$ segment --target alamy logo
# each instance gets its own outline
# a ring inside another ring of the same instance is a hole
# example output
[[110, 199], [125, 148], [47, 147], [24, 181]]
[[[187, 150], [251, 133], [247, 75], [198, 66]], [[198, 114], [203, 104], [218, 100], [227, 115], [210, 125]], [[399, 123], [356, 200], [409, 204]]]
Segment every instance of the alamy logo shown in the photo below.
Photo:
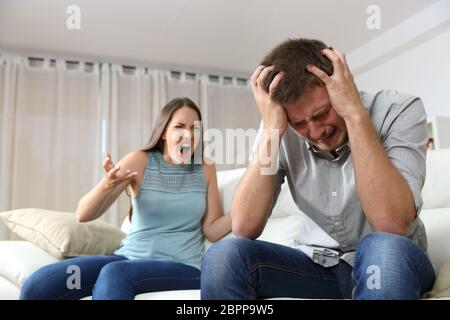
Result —
[[67, 267], [66, 273], [71, 274], [68, 278], [66, 282], [66, 285], [69, 290], [77, 289], [81, 289], [81, 271], [79, 266], [75, 265], [71, 265]]
[[366, 21], [366, 25], [369, 30], [380, 30], [381, 28], [381, 10], [379, 6], [375, 5], [371, 5], [367, 7], [366, 12], [369, 16]]
[[367, 282], [366, 284], [368, 289], [371, 290], [377, 289], [381, 289], [381, 270], [379, 266], [375, 265], [370, 265], [367, 269], [366, 273], [371, 275], [367, 278]]
[[79, 6], [77, 5], [71, 5], [67, 7], [66, 12], [69, 15], [66, 21], [66, 25], [67, 29], [72, 30], [80, 30], [81, 28], [81, 10]]

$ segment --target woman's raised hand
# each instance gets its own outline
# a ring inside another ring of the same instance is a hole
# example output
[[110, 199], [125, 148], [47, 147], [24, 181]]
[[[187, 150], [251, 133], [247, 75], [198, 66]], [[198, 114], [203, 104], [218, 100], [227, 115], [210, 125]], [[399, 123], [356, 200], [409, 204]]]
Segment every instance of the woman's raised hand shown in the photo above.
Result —
[[115, 166], [112, 161], [109, 153], [107, 153], [106, 158], [103, 164], [104, 171], [105, 171], [107, 186], [113, 188], [124, 182], [130, 182], [137, 175], [137, 171], [132, 172], [128, 169], [124, 172], [119, 173], [120, 169], [120, 166]]

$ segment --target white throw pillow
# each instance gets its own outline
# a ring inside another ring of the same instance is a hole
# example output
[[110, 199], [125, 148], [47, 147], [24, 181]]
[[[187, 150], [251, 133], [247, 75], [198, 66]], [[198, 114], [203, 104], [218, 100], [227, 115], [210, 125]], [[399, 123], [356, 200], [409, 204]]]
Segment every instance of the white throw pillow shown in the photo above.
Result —
[[239, 169], [220, 171], [217, 172], [217, 177], [218, 183], [219, 193], [221, 204], [223, 208], [224, 213], [228, 213], [231, 209], [231, 205], [234, 193], [241, 178], [245, 172], [247, 168], [239, 168]]
[[[218, 171], [217, 174], [220, 199], [225, 213], [229, 212], [231, 208], [232, 199], [239, 182], [246, 170], [246, 168], [222, 171]], [[284, 182], [282, 186], [276, 205], [273, 209], [271, 217], [275, 218], [284, 217], [289, 215], [301, 213], [293, 200], [287, 182]]]
[[59, 260], [33, 244], [27, 241], [0, 241], [0, 275], [15, 284], [16, 286], [21, 287], [27, 278], [35, 271], [41, 267], [59, 261]]
[[302, 223], [304, 223], [304, 216], [301, 214], [293, 214], [288, 216], [275, 218], [271, 217], [268, 221], [263, 232], [258, 239], [264, 241], [271, 242], [290, 247], [294, 246], [294, 240], [298, 233], [301, 228]]

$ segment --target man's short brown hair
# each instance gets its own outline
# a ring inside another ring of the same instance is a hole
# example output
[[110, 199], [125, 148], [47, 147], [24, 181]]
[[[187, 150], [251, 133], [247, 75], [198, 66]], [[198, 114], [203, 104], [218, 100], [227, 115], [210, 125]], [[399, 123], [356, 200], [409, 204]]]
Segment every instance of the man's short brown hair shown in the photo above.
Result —
[[301, 39], [290, 39], [282, 43], [273, 49], [263, 60], [261, 64], [265, 66], [274, 66], [274, 70], [269, 73], [264, 84], [264, 89], [268, 92], [269, 87], [275, 75], [282, 70], [284, 76], [271, 96], [273, 100], [284, 105], [296, 102], [307, 89], [316, 86], [323, 86], [323, 84], [317, 77], [306, 70], [306, 66], [309, 64], [315, 65], [331, 76], [333, 73], [333, 67], [331, 61], [320, 51], [328, 47], [324, 43], [318, 40], [299, 38]]

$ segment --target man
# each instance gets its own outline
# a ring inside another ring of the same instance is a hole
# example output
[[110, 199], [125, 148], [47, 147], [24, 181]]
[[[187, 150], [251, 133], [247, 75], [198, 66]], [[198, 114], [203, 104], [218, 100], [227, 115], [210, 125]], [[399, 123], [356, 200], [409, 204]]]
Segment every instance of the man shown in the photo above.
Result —
[[[421, 190], [424, 184], [427, 131], [424, 108], [419, 98], [387, 91], [370, 94], [358, 91], [343, 54], [317, 40], [293, 39], [283, 43], [269, 53], [251, 77], [252, 89], [263, 121], [253, 161], [247, 169], [235, 193], [231, 210], [233, 231], [238, 237], [224, 240], [211, 247], [203, 258], [201, 286], [203, 299], [248, 299], [278, 297], [349, 299], [417, 299], [434, 284], [435, 273], [426, 252], [426, 233], [418, 216], [422, 205]], [[274, 206], [285, 176], [296, 205], [308, 216], [292, 247], [255, 240], [262, 232]], [[277, 161], [279, 165], [278, 173], [270, 175], [263, 172]]]

